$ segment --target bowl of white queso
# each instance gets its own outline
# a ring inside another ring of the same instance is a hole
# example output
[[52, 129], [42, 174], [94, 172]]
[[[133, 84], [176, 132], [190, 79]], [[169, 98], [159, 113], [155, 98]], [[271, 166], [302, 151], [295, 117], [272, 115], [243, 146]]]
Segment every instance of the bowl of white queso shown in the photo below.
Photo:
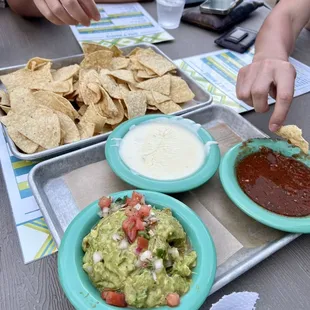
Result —
[[130, 120], [117, 127], [108, 138], [105, 150], [105, 154], [108, 162], [111, 168], [117, 176], [127, 183], [137, 188], [166, 193], [175, 193], [187, 191], [200, 186], [208, 181], [215, 173], [219, 167], [220, 159], [220, 151], [217, 143], [211, 135], [200, 125], [190, 120], [177, 116], [148, 115]]

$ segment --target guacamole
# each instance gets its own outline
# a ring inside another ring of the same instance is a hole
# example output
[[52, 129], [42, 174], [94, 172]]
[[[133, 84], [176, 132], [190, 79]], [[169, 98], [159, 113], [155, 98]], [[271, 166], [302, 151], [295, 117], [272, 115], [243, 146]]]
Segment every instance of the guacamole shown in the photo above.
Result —
[[145, 204], [143, 195], [134, 192], [131, 198], [119, 199], [113, 202], [109, 197], [104, 197], [99, 201], [100, 213], [103, 217], [99, 222], [83, 240], [82, 248], [85, 253], [83, 260], [83, 268], [96, 288], [100, 291], [103, 299], [110, 304], [123, 307], [127, 305], [139, 308], [150, 308], [162, 305], [177, 306], [181, 297], [190, 289], [192, 269], [196, 266], [196, 252], [191, 249], [188, 243], [186, 234], [179, 222], [173, 216], [169, 209], [159, 210]]

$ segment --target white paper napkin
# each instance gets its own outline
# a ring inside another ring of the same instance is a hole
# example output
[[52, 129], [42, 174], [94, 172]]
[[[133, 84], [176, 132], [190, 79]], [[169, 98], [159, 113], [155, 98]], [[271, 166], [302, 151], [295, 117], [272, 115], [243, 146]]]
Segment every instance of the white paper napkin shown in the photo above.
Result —
[[259, 298], [259, 294], [255, 292], [235, 292], [231, 294], [223, 296], [217, 303], [213, 304], [210, 310], [254, 310], [256, 309], [255, 305], [257, 301]]

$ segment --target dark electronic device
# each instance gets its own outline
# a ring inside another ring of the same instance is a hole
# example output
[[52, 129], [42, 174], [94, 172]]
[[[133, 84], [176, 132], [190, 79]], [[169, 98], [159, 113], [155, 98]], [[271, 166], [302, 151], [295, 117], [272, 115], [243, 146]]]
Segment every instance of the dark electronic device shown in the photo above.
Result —
[[236, 6], [242, 2], [242, 0], [208, 0], [206, 1], [200, 5], [200, 10], [202, 13], [220, 15], [226, 15], [230, 13]]
[[256, 38], [257, 32], [255, 31], [239, 27], [237, 27], [232, 30], [218, 38], [215, 42], [218, 45], [224, 48], [226, 48], [236, 52], [243, 53], [248, 50], [248, 48], [252, 46], [254, 43]]

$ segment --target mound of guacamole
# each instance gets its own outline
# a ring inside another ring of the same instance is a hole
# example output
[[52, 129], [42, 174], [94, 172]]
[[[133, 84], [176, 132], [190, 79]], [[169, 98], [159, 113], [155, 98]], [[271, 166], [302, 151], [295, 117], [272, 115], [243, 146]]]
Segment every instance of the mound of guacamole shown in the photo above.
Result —
[[109, 304], [121, 307], [130, 306], [140, 308], [150, 308], [163, 305], [176, 306], [180, 303], [180, 296], [184, 295], [190, 288], [192, 271], [196, 264], [197, 256], [188, 243], [186, 234], [181, 225], [173, 216], [169, 209], [159, 210], [146, 204], [142, 195], [134, 191], [132, 197], [126, 197], [114, 201], [109, 197], [103, 197], [99, 200], [100, 214], [103, 218], [99, 222], [83, 240], [82, 247], [85, 254], [83, 258], [83, 267], [93, 284], [101, 293], [102, 298]]

